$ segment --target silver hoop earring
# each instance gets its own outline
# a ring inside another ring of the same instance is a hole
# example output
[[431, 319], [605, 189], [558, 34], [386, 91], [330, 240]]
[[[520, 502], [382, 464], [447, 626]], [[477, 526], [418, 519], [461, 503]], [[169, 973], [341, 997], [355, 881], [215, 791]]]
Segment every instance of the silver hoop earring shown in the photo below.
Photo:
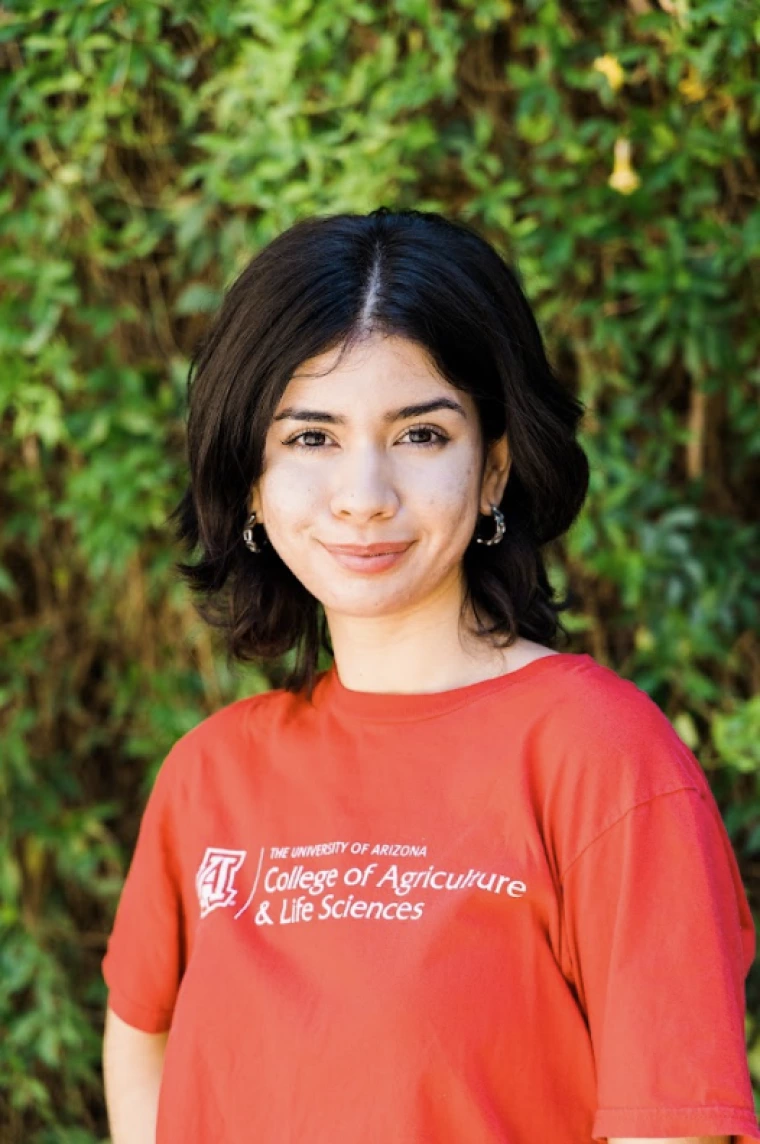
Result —
[[496, 505], [491, 504], [492, 513], [495, 521], [495, 531], [493, 537], [489, 539], [484, 539], [476, 536], [477, 543], [484, 544], [490, 546], [497, 544], [502, 540], [506, 530], [504, 516]]
[[258, 553], [269, 542], [264, 540], [262, 544], [257, 544], [253, 539], [253, 529], [256, 519], [256, 513], [252, 512], [249, 516], [242, 534], [244, 542], [251, 552]]

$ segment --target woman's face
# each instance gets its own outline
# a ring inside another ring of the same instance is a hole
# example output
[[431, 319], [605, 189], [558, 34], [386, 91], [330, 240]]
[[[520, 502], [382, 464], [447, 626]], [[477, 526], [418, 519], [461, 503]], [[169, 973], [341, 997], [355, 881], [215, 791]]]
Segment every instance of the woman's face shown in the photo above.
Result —
[[[308, 591], [322, 603], [327, 615], [380, 616], [415, 610], [448, 592], [458, 609], [462, 590], [461, 567], [463, 553], [472, 539], [480, 511], [491, 515], [490, 503], [500, 503], [510, 466], [505, 437], [490, 448], [482, 483], [483, 443], [474, 399], [441, 379], [423, 348], [403, 337], [372, 337], [355, 346], [338, 367], [321, 377], [306, 377], [306, 371], [323, 371], [337, 359], [337, 350], [310, 359], [291, 377], [266, 436], [263, 473], [252, 491], [250, 504], [274, 549]], [[390, 560], [341, 559], [329, 546], [405, 545], [405, 551]], [[406, 407], [436, 403], [436, 408], [415, 412]], [[491, 524], [480, 524], [485, 535], [491, 536]]]

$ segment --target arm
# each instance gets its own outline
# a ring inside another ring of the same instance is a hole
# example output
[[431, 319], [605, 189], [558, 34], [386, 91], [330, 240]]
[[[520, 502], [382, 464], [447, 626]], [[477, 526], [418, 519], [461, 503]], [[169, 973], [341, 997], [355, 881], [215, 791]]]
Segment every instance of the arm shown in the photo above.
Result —
[[158, 1099], [168, 1032], [146, 1033], [125, 1023], [109, 1006], [106, 1011], [103, 1051], [103, 1065], [105, 1096], [112, 1144], [155, 1144]]
[[649, 1138], [609, 1138], [606, 1144], [731, 1144], [731, 1138], [724, 1136], [710, 1136], [670, 1138], [661, 1138], [657, 1139]]

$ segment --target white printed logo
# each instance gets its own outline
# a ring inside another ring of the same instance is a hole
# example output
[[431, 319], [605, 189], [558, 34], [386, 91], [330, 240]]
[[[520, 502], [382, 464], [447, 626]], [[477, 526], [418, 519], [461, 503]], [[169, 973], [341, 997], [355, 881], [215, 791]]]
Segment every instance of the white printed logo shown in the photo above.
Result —
[[196, 888], [200, 905], [200, 913], [201, 919], [218, 907], [229, 906], [233, 904], [237, 896], [237, 890], [233, 888], [234, 877], [247, 855], [247, 851], [208, 847], [195, 879]]

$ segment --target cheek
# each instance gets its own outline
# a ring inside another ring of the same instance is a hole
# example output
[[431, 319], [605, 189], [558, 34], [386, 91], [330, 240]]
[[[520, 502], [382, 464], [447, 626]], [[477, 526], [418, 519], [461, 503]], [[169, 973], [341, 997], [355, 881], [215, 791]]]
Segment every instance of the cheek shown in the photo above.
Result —
[[304, 520], [313, 519], [313, 513], [321, 498], [320, 483], [315, 474], [304, 471], [303, 466], [285, 461], [281, 461], [276, 464], [269, 465], [261, 480], [260, 489], [265, 518], [271, 519], [273, 526], [279, 521], [295, 523]]
[[443, 518], [457, 525], [468, 522], [470, 515], [477, 513], [478, 502], [477, 471], [473, 465], [459, 465], [441, 466], [436, 472], [432, 472], [416, 487], [416, 496], [421, 504], [425, 504]]
[[[400, 500], [400, 509], [428, 521], [432, 516], [438, 524], [457, 534], [469, 528], [478, 511], [478, 470], [468, 449], [466, 456], [452, 454], [440, 458], [440, 463], [402, 464], [388, 478], [395, 483]], [[273, 530], [284, 534], [288, 529], [312, 525], [328, 511], [334, 485], [328, 480], [327, 466], [321, 469], [319, 463], [306, 464], [295, 458], [279, 456], [268, 463], [260, 482], [260, 490], [265, 516]]]

